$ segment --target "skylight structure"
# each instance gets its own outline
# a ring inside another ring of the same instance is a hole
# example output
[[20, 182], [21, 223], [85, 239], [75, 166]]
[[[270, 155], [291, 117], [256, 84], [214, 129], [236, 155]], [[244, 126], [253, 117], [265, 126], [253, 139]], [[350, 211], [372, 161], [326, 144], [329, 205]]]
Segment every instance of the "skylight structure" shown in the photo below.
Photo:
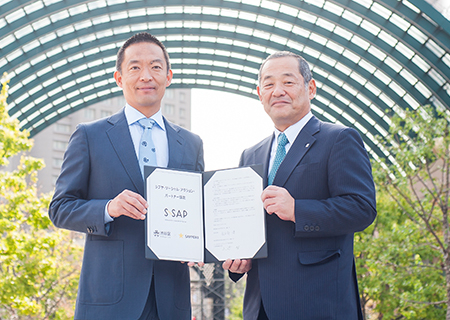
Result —
[[359, 130], [372, 157], [376, 159], [390, 156], [376, 142], [375, 135], [386, 136], [391, 116], [406, 109], [417, 109], [420, 105], [431, 104], [450, 113], [450, 22], [423, 0], [300, 0], [280, 1], [258, 0], [175, 0], [159, 2], [148, 0], [123, 0], [69, 1], [53, 0], [30, 1], [20, 0], [0, 0], [0, 72], [8, 72], [10, 79], [9, 113], [34, 135], [61, 118], [89, 105], [122, 94], [113, 78], [117, 50], [127, 38], [138, 32], [148, 31], [164, 42], [170, 55], [174, 74], [171, 88], [204, 88], [221, 90], [256, 98], [257, 73], [260, 64], [270, 53], [286, 49], [300, 54], [309, 62], [318, 85], [318, 93], [313, 102], [313, 113], [322, 120], [341, 123]]

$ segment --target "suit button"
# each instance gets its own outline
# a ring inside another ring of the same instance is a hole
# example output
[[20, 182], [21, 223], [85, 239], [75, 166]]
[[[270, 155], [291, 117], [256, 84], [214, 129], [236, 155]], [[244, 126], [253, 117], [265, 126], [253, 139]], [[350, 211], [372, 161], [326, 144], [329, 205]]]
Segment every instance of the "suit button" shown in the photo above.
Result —
[[319, 231], [320, 229], [320, 227], [319, 226], [315, 226], [315, 231]]
[[304, 228], [305, 231], [309, 231], [309, 226], [307, 225], [305, 225]]

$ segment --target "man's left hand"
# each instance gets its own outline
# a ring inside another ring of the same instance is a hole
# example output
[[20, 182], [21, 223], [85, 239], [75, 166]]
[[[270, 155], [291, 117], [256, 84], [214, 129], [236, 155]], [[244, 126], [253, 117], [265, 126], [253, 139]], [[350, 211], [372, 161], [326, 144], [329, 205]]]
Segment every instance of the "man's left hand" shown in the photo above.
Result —
[[263, 192], [261, 196], [263, 203], [264, 208], [269, 215], [274, 213], [282, 220], [295, 222], [295, 200], [286, 189], [278, 186], [271, 185], [266, 188]]

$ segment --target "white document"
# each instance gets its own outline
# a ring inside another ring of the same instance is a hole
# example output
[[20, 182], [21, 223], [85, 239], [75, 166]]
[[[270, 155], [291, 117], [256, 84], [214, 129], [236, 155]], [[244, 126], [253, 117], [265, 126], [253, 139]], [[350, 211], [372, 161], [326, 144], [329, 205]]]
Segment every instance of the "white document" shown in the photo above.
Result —
[[181, 261], [208, 262], [224, 261], [229, 258], [234, 259], [246, 259], [267, 257], [265, 222], [265, 215], [261, 199], [261, 195], [263, 186], [261, 174], [261, 168], [245, 167], [201, 173], [197, 173], [163, 168], [146, 167], [146, 196], [149, 206], [146, 221], [146, 258], [153, 259]]
[[188, 172], [156, 168], [153, 172], [147, 179], [147, 197], [149, 206], [147, 216], [147, 245], [160, 260], [190, 261], [198, 262], [203, 261], [204, 245], [203, 229], [202, 178], [201, 174]]
[[234, 259], [248, 259], [253, 258], [265, 243], [265, 229], [264, 212], [261, 199], [262, 187], [261, 177], [250, 167], [244, 167], [230, 170], [217, 171], [206, 184], [204, 188], [205, 223], [206, 248], [218, 261], [223, 261], [229, 258]]

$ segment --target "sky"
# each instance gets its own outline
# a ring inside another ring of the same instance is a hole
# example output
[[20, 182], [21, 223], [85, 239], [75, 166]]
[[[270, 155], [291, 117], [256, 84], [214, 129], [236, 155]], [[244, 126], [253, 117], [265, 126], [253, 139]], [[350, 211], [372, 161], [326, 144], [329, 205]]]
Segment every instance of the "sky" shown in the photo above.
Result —
[[197, 134], [202, 138], [204, 145], [205, 171], [238, 167], [240, 156], [243, 150], [252, 146], [273, 133], [274, 127], [271, 120], [264, 110], [262, 105], [259, 100], [221, 91], [202, 89], [192, 89], [191, 98], [191, 131]]

